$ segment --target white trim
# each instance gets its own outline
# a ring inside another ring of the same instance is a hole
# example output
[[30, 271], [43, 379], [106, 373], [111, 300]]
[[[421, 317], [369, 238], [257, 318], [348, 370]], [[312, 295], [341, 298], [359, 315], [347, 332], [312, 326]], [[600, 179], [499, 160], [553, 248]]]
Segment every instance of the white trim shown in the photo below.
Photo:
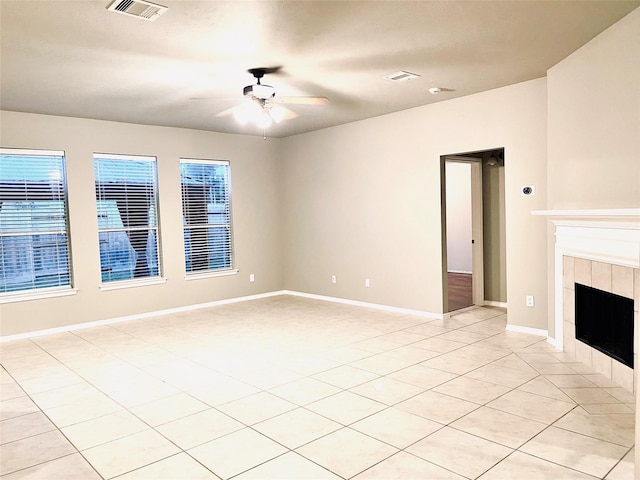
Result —
[[157, 157], [153, 156], [144, 155], [128, 154], [115, 154], [97, 153], [93, 153], [93, 159], [122, 160], [140, 161], [153, 162], [157, 162]]
[[640, 222], [635, 228], [616, 226], [617, 227], [572, 225], [561, 224], [554, 222], [556, 226], [556, 248], [561, 249], [564, 255], [588, 259], [602, 262], [636, 268], [640, 268]]
[[234, 275], [240, 272], [238, 269], [231, 269], [229, 270], [210, 271], [205, 273], [190, 274], [186, 274], [183, 278], [187, 281], [219, 277]]
[[548, 343], [558, 350], [563, 351], [563, 346], [561, 342], [559, 344], [557, 339], [552, 337], [547, 337], [547, 343]]
[[546, 216], [555, 226], [583, 227], [591, 229], [595, 232], [598, 229], [617, 230], [621, 229], [626, 230], [636, 230], [640, 229], [640, 209], [609, 209], [587, 210], [542, 210], [530, 211], [533, 216]]
[[484, 300], [484, 306], [490, 306], [504, 308], [508, 308], [507, 306], [507, 302], [503, 302], [488, 300]]
[[506, 324], [505, 331], [520, 333], [524, 333], [539, 336], [548, 337], [548, 330], [522, 326], [510, 324]]
[[554, 339], [556, 347], [563, 351], [564, 351], [564, 324], [563, 275], [563, 259], [564, 253], [561, 248], [556, 242], [554, 249], [554, 292], [555, 302], [554, 309], [555, 339]]
[[108, 291], [139, 287], [157, 285], [166, 283], [167, 279], [163, 277], [149, 277], [151, 278], [140, 280], [131, 280], [117, 281], [104, 283], [100, 285], [99, 289], [103, 291]]
[[565, 218], [576, 217], [607, 217], [611, 218], [620, 217], [640, 217], [640, 208], [630, 208], [628, 209], [602, 209], [580, 210], [537, 210], [531, 211], [531, 214], [536, 216], [559, 217]]
[[456, 270], [448, 270], [447, 274], [448, 273], [453, 273], [466, 274], [470, 274], [474, 273], [472, 271]]
[[234, 303], [276, 296], [283, 295], [285, 291], [275, 291], [259, 294], [233, 298], [173, 308], [114, 318], [69, 325], [47, 329], [0, 337], [0, 343], [11, 341], [36, 337], [52, 334], [67, 332], [99, 326], [109, 325], [134, 320], [169, 314], [195, 310], [203, 308]]
[[560, 350], [564, 350], [563, 311], [563, 257], [565, 256], [636, 268], [640, 268], [640, 209], [636, 208], [623, 209], [561, 210], [545, 210], [531, 211], [532, 215], [548, 217], [555, 226], [554, 265], [554, 282], [555, 304], [554, 312], [555, 338], [548, 337], [548, 342]]
[[423, 311], [372, 303], [327, 296], [294, 291], [284, 290], [283, 294], [332, 302], [337, 303], [371, 308], [379, 310], [415, 315], [440, 320], [444, 319], [444, 315], [440, 314]]
[[65, 156], [65, 152], [61, 150], [47, 150], [31, 149], [9, 148], [0, 148], [0, 154], [7, 155], [17, 155], [40, 156], [48, 156], [63, 157]]
[[180, 158], [180, 163], [202, 164], [211, 165], [217, 165], [230, 166], [230, 161], [226, 160], [215, 160], [205, 159], [185, 158]]
[[0, 296], [0, 304], [43, 299], [77, 295], [78, 290], [74, 288], [63, 288], [65, 289], [47, 290], [40, 291], [36, 290], [30, 290], [29, 292], [4, 295]]
[[472, 223], [472, 239], [471, 243], [472, 255], [472, 296], [473, 304], [477, 306], [483, 306], [485, 298], [484, 269], [484, 241], [483, 186], [483, 170], [481, 161], [475, 161], [470, 163], [471, 184], [470, 186], [472, 203], [471, 207]]

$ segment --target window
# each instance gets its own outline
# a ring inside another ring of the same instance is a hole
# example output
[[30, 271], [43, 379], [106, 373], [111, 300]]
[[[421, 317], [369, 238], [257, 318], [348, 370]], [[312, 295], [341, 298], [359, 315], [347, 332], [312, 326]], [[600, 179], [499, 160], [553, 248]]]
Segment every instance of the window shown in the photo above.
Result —
[[222, 271], [232, 269], [231, 215], [230, 204], [230, 169], [229, 162], [223, 161], [181, 159], [180, 170], [181, 176], [186, 273], [193, 274]]
[[69, 248], [68, 242], [69, 234], [66, 194], [65, 161], [64, 152], [56, 151], [8, 149], [0, 148], [0, 294], [11, 293], [22, 293], [38, 289], [66, 287], [71, 287]]
[[146, 279], [160, 276], [158, 245], [157, 198], [157, 167], [155, 157], [94, 154], [95, 185], [97, 208], [102, 283], [136, 279]]

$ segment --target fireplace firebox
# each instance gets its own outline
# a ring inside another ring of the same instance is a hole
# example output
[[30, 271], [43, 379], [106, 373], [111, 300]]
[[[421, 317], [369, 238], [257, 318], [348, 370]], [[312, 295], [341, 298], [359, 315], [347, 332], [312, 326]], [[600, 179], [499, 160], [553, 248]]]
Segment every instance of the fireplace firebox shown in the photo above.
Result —
[[575, 283], [575, 317], [576, 339], [588, 345], [621, 362], [627, 366], [633, 368], [634, 303], [632, 299], [584, 285]]

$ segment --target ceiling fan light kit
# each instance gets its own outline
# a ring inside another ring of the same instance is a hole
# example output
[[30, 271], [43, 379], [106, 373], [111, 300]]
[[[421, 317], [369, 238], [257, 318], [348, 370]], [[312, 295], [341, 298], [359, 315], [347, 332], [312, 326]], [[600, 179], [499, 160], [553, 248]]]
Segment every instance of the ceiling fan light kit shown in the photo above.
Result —
[[275, 96], [275, 90], [272, 86], [268, 85], [263, 85], [259, 83], [255, 85], [244, 86], [243, 93], [246, 96], [253, 97], [266, 100]]
[[262, 129], [266, 129], [274, 123], [280, 123], [287, 115], [287, 109], [279, 105], [272, 105], [266, 104], [263, 100], [251, 98], [248, 101], [234, 109], [234, 118], [242, 125], [252, 123]]
[[252, 100], [250, 100], [235, 108], [233, 112], [233, 116], [242, 126], [250, 122], [255, 123], [255, 119], [259, 116], [262, 111], [262, 109], [258, 103]]
[[[324, 105], [329, 103], [329, 99], [325, 97], [296, 96], [292, 97], [277, 97], [274, 87], [260, 83], [262, 78], [269, 73], [277, 73], [281, 67], [270, 67], [268, 68], [252, 68], [247, 71], [256, 78], [256, 83], [243, 87], [243, 95], [246, 101], [231, 110], [234, 117], [241, 125], [253, 124], [264, 131], [274, 123], [279, 123], [286, 119], [295, 118], [297, 114], [281, 104], [316, 105]], [[227, 110], [217, 115], [222, 116], [231, 112]]]

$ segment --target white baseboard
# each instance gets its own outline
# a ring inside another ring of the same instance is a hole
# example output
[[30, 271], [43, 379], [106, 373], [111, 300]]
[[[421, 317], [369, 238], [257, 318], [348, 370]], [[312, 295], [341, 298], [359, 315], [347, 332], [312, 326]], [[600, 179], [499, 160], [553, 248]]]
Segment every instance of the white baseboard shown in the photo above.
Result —
[[548, 330], [522, 326], [507, 324], [505, 330], [508, 331], [520, 333], [524, 333], [539, 336], [548, 337]]
[[183, 312], [204, 308], [258, 299], [276, 296], [283, 295], [285, 291], [274, 291], [266, 293], [233, 298], [167, 309], [148, 312], [126, 316], [75, 324], [18, 334], [4, 336], [0, 337], [0, 343], [4, 342], [37, 337], [47, 335], [67, 332], [99, 326], [107, 325], [157, 316]]
[[507, 304], [506, 302], [502, 302], [487, 300], [484, 301], [484, 306], [489, 306], [505, 308], [506, 309], [507, 308]]
[[472, 271], [456, 270], [448, 270], [448, 273], [454, 273], [467, 274], [471, 275], [472, 273]]
[[559, 343], [558, 339], [551, 337], [548, 336], [547, 339], [547, 343], [551, 344], [553, 347], [560, 351], [562, 351], [564, 350], [562, 344]]
[[415, 315], [428, 318], [443, 320], [444, 316], [443, 314], [434, 313], [418, 310], [409, 309], [380, 304], [358, 301], [328, 296], [313, 294], [302, 292], [286, 290], [282, 293], [290, 295], [338, 303], [351, 305], [371, 308], [379, 310], [400, 313]]
[[238, 297], [191, 305], [113, 318], [81, 323], [5, 336], [0, 337], [0, 343], [5, 342], [67, 332], [99, 326], [102, 326], [157, 316], [190, 311], [210, 307], [283, 295], [289, 295], [321, 300], [357, 306], [367, 307], [379, 310], [399, 313], [410, 314], [433, 319], [443, 319], [444, 315], [433, 313], [379, 304], [357, 301], [333, 297], [286, 290], [279, 290], [260, 294]]

